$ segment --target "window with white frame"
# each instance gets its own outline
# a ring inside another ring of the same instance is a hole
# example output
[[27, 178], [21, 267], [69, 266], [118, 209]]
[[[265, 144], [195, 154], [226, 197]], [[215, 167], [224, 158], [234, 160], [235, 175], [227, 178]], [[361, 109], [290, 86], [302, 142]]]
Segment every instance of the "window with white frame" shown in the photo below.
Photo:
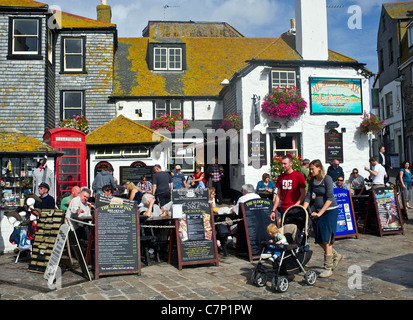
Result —
[[127, 158], [125, 157], [142, 158], [148, 158], [149, 156], [149, 148], [148, 148], [141, 146], [137, 146], [135, 147], [130, 147], [121, 149], [119, 148], [108, 148], [97, 150], [95, 154], [96, 158], [122, 157]]
[[411, 23], [408, 29], [408, 43], [409, 47], [413, 46], [413, 23]]
[[75, 115], [81, 116], [79, 115], [84, 115], [84, 92], [82, 91], [62, 91], [62, 104], [61, 117], [64, 119], [72, 119]]
[[180, 165], [182, 169], [180, 170], [185, 173], [193, 173], [195, 169], [195, 147], [190, 145], [189, 143], [174, 143], [170, 151], [169, 164], [169, 169], [170, 171], [174, 170], [176, 165]]
[[158, 100], [154, 102], [154, 117], [157, 118], [161, 116], [161, 114], [182, 114], [183, 109], [182, 106], [182, 101], [178, 100]]
[[291, 87], [296, 86], [296, 72], [291, 70], [272, 70], [271, 73], [271, 86], [273, 89], [279, 87], [283, 88], [286, 87]]
[[154, 67], [153, 65], [154, 70], [182, 70], [182, 48], [170, 47], [154, 47], [153, 59]]
[[299, 136], [294, 134], [278, 134], [273, 136], [273, 155], [276, 156], [283, 156], [288, 154], [292, 154], [296, 156], [300, 155], [299, 154]]
[[11, 47], [12, 45], [11, 52], [14, 55], [40, 55], [40, 19], [24, 19], [16, 18], [11, 20]]
[[84, 63], [85, 59], [85, 37], [62, 37], [63, 45], [63, 51], [62, 55], [63, 59], [62, 64], [62, 72], [85, 72], [85, 67]]

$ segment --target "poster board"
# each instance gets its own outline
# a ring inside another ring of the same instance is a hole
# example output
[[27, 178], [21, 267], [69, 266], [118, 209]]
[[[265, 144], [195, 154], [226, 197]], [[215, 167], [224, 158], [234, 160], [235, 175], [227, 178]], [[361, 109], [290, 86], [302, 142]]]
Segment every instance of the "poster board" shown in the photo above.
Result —
[[337, 222], [337, 230], [336, 228], [335, 238], [343, 238], [355, 236], [358, 240], [358, 231], [357, 226], [352, 199], [350, 191], [345, 189], [339, 188], [334, 188], [334, 196], [336, 200], [339, 207], [339, 210]]
[[370, 195], [363, 228], [363, 233], [366, 233], [367, 229], [378, 231], [381, 236], [391, 234], [397, 234], [399, 233], [404, 234], [403, 221], [397, 197], [394, 188], [378, 188], [370, 191]]
[[327, 163], [331, 163], [336, 159], [341, 163], [342, 163], [344, 158], [343, 155], [343, 140], [342, 133], [341, 133], [336, 130], [332, 129], [327, 133], [325, 133], [325, 158]]
[[177, 241], [177, 246], [178, 268], [181, 269], [185, 265], [190, 265], [212, 263], [219, 264], [214, 223], [214, 216], [209, 201], [209, 189], [180, 189], [178, 190], [173, 190], [172, 194], [174, 206], [178, 206], [182, 207], [182, 215], [181, 219], [175, 219], [175, 230]]
[[[119, 202], [117, 199], [126, 200], [118, 198], [113, 201], [113, 197], [99, 197], [96, 202], [100, 205], [96, 208], [95, 221], [95, 278], [98, 279], [100, 275], [131, 274], [135, 273], [140, 274], [141, 266], [139, 220], [137, 216], [136, 206], [136, 202], [132, 201], [133, 207], [126, 201]], [[102, 205], [102, 199], [106, 200], [112, 198], [110, 203]]]
[[259, 131], [255, 131], [251, 134], [248, 134], [248, 165], [252, 165], [256, 169], [260, 169], [263, 165], [267, 165], [267, 150], [266, 139], [267, 135], [263, 134]]
[[243, 220], [238, 223], [237, 232], [237, 243], [236, 252], [237, 254], [247, 253], [250, 262], [259, 257], [262, 250], [261, 242], [271, 240], [266, 230], [267, 226], [271, 223], [276, 223], [270, 219], [271, 211], [273, 207], [273, 204], [271, 200], [261, 198], [259, 199], [253, 199], [239, 204], [241, 210], [239, 211]]
[[121, 166], [120, 169], [120, 182], [122, 185], [128, 181], [132, 182], [136, 184], [141, 180], [142, 175], [145, 175], [148, 181], [152, 182], [153, 174], [153, 166], [147, 166], [142, 162], [136, 162], [129, 166], [130, 167], [125, 166]]
[[65, 216], [65, 210], [49, 209], [43, 209], [40, 214], [37, 225], [37, 230], [33, 241], [32, 242], [32, 253], [28, 271], [42, 273], [45, 272], [53, 250], [55, 242], [61, 226], [64, 222]]
[[59, 229], [51, 255], [44, 274], [44, 279], [48, 280], [49, 283], [53, 283], [54, 279], [55, 279], [57, 270], [63, 253], [70, 228], [67, 224], [63, 224]]

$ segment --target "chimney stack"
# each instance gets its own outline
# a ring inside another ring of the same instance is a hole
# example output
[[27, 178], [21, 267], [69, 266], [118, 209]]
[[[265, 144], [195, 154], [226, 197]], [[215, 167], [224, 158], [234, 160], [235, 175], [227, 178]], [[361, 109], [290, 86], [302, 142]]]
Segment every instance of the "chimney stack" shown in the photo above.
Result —
[[327, 13], [326, 0], [296, 0], [295, 6], [296, 24], [296, 48], [298, 52], [303, 58], [305, 60], [315, 60], [324, 61], [328, 60], [328, 45], [327, 22]]
[[97, 6], [97, 20], [103, 22], [107, 23], [111, 23], [112, 14], [111, 9], [112, 8], [108, 5], [107, 4], [107, 0], [101, 0], [101, 4]]

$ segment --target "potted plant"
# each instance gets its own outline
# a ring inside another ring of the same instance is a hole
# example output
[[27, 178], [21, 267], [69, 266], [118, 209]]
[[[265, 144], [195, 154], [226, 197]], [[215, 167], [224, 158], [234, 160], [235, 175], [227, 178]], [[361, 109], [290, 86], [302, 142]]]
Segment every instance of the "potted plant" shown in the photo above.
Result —
[[[150, 124], [150, 128], [155, 130], [162, 129], [168, 130], [172, 132], [176, 129], [187, 129], [190, 125], [188, 121], [182, 119], [182, 114], [176, 113], [178, 114], [172, 114], [166, 113], [168, 114], [162, 114], [157, 118], [153, 119]], [[181, 122], [183, 126], [179, 127], [178, 123]]]
[[298, 88], [294, 87], [289, 87], [283, 88], [277, 87], [270, 93], [266, 95], [262, 104], [261, 103], [261, 108], [262, 112], [275, 119], [289, 119], [297, 117], [303, 114], [307, 107], [307, 102], [300, 96], [300, 92]]
[[238, 131], [239, 132], [240, 131], [242, 127], [242, 123], [240, 115], [237, 113], [226, 113], [226, 114], [221, 124], [221, 128], [222, 128], [226, 131], [232, 129], [234, 129]]
[[385, 124], [384, 120], [382, 120], [376, 115], [369, 113], [371, 114], [366, 114], [362, 117], [362, 121], [360, 124], [360, 129], [361, 133], [366, 134], [370, 133], [374, 134], [381, 131], [384, 128]]
[[73, 117], [74, 118], [61, 120], [58, 124], [59, 127], [64, 127], [73, 128], [83, 132], [87, 135], [90, 131], [90, 129], [88, 121], [85, 116], [81, 115], [73, 115]]

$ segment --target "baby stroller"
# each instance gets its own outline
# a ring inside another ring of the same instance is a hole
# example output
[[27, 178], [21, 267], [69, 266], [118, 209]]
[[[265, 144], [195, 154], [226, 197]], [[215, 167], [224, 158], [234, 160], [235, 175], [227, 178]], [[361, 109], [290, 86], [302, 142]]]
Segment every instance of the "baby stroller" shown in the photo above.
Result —
[[[287, 209], [283, 216], [281, 224], [280, 232], [285, 235], [289, 244], [287, 245], [275, 245], [275, 247], [282, 250], [281, 256], [273, 262], [273, 270], [275, 274], [272, 279], [272, 289], [282, 293], [287, 291], [289, 286], [288, 276], [296, 273], [303, 272], [305, 281], [309, 285], [314, 285], [317, 278], [317, 273], [313, 270], [305, 270], [304, 267], [311, 258], [312, 254], [308, 244], [309, 220], [308, 214], [305, 208], [300, 205], [296, 205]], [[251, 281], [256, 285], [260, 287], [265, 286], [268, 279], [268, 269], [263, 263], [260, 256], [257, 266], [252, 270], [251, 277]], [[262, 252], [263, 254], [269, 244], [268, 242], [262, 242]]]

